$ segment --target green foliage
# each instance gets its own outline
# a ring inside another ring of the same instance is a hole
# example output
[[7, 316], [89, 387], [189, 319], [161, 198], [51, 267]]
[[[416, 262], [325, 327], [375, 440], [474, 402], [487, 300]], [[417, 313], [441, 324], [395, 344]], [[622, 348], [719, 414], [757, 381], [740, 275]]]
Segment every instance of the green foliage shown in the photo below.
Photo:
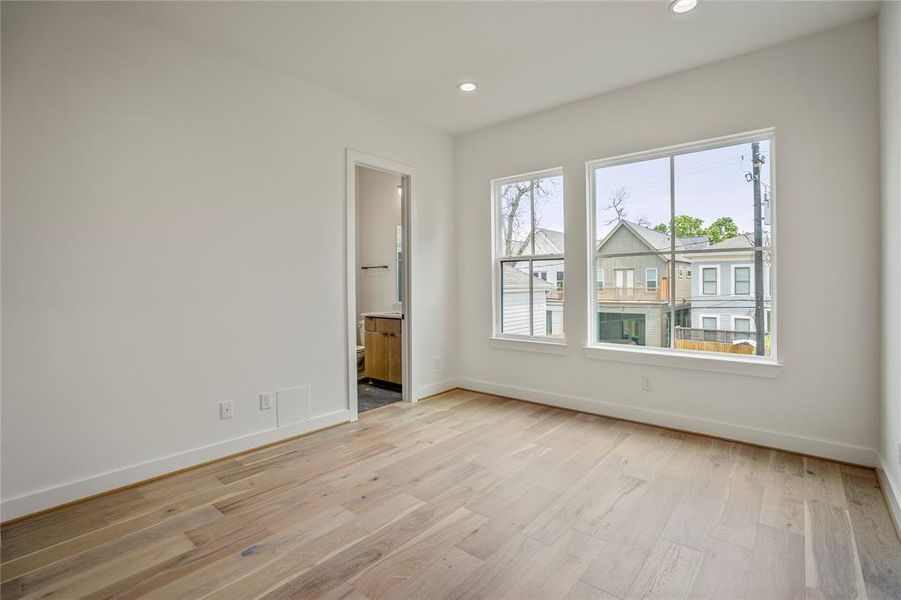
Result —
[[737, 226], [731, 217], [720, 217], [713, 222], [706, 230], [707, 236], [711, 244], [715, 244], [724, 240], [736, 237], [739, 233]]
[[[697, 237], [706, 236], [711, 244], [735, 237], [739, 234], [738, 228], [734, 221], [731, 217], [721, 217], [717, 219], [708, 227], [704, 228], [702, 219], [686, 215], [677, 215], [675, 219], [676, 237]], [[658, 233], [670, 234], [670, 228], [668, 224], [661, 223], [652, 228]]]

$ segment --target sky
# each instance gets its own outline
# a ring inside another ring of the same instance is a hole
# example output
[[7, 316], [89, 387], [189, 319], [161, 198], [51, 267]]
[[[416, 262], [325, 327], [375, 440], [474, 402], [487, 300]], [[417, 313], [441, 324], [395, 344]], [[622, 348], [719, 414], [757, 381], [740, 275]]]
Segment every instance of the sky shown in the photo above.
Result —
[[[746, 180], [745, 174], [751, 171], [751, 143], [736, 145], [679, 155], [675, 159], [675, 182], [676, 214], [701, 218], [705, 227], [721, 216], [732, 217], [741, 233], [753, 233], [753, 184]], [[660, 223], [668, 224], [670, 219], [669, 157], [601, 168], [596, 171], [596, 210], [597, 239], [601, 240], [616, 224], [616, 211], [610, 208], [611, 195], [620, 188], [626, 191], [624, 207], [626, 219], [633, 222], [645, 221], [650, 228]], [[536, 201], [536, 215], [539, 227], [560, 231], [564, 231], [563, 188], [562, 175], [545, 179], [542, 186], [550, 192]], [[760, 144], [760, 153], [767, 161], [761, 172], [762, 192], [768, 189], [770, 182], [770, 142], [764, 139]], [[523, 224], [530, 224], [531, 218], [527, 204], [522, 204], [519, 217]], [[525, 239], [526, 232], [516, 232], [513, 239]]]
[[[745, 180], [745, 174], [751, 170], [751, 143], [737, 145], [680, 155], [675, 158], [675, 186], [676, 214], [702, 218], [706, 227], [722, 215], [732, 217], [741, 233], [753, 232], [753, 184]], [[602, 168], [596, 171], [597, 234], [600, 240], [615, 224], [616, 212], [610, 206], [611, 194], [622, 187], [626, 192], [625, 209], [626, 219], [637, 223], [641, 218], [652, 226], [669, 222], [670, 206], [669, 179], [669, 158], [661, 158], [635, 163]], [[770, 183], [770, 171], [768, 162], [761, 171], [764, 191]], [[768, 160], [770, 155], [769, 140], [760, 142], [760, 153]]]

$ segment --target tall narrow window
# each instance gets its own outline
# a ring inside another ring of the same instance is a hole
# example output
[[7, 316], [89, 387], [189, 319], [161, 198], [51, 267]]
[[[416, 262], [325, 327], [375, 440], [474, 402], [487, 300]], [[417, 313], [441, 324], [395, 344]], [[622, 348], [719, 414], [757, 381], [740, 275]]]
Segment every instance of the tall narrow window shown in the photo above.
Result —
[[530, 337], [564, 339], [565, 335], [564, 318], [564, 272], [563, 183], [561, 171], [556, 170], [532, 175], [495, 180], [493, 184], [493, 200], [497, 226], [496, 235], [497, 245], [495, 249], [497, 286], [496, 305], [498, 309], [495, 328], [496, 334], [503, 337]]
[[702, 273], [702, 295], [718, 295], [718, 285], [719, 281], [718, 274], [718, 267], [702, 267], [701, 271]]
[[752, 295], [751, 275], [753, 266], [749, 265], [745, 265], [739, 266], [737, 265], [733, 267], [733, 295]]
[[[593, 269], [597, 279], [589, 302], [598, 318], [591, 320], [593, 343], [644, 346], [683, 351], [695, 351], [772, 356], [775, 339], [764, 323], [773, 307], [769, 283], [774, 257], [771, 214], [774, 194], [771, 173], [771, 132], [724, 138], [719, 141], [643, 153], [589, 163]], [[611, 272], [613, 279], [604, 286], [601, 273]]]

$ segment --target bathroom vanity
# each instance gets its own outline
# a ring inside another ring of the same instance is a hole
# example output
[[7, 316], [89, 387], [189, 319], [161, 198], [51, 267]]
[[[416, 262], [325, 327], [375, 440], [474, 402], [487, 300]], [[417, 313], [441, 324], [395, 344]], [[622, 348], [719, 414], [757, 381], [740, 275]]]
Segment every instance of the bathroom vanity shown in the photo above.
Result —
[[402, 315], [398, 313], [371, 313], [364, 315], [365, 350], [364, 367], [364, 376], [379, 381], [402, 385]]

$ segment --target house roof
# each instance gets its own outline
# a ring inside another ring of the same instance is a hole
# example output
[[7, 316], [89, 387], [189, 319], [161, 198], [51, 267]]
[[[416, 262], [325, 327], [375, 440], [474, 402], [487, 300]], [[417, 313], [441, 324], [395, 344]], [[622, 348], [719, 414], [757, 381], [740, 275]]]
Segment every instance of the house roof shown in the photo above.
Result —
[[[670, 236], [668, 235], [629, 221], [623, 220], [618, 223], [605, 237], [598, 246], [599, 251], [617, 230], [624, 227], [628, 229], [654, 251], [664, 251], [669, 250], [671, 245]], [[706, 236], [700, 236], [696, 237], [676, 237], [676, 250], [682, 250], [704, 248], [708, 246], [708, 240]]]
[[[534, 235], [535, 241], [534, 255], [560, 255], [564, 254], [564, 233], [559, 231], [543, 228], [537, 228]], [[518, 254], [533, 254], [530, 247], [532, 238], [532, 234], [531, 234], [520, 244]]]
[[[517, 268], [503, 268], [503, 290], [528, 290], [530, 277], [527, 273]], [[541, 279], [532, 275], [532, 290], [556, 290], [556, 285]]]

